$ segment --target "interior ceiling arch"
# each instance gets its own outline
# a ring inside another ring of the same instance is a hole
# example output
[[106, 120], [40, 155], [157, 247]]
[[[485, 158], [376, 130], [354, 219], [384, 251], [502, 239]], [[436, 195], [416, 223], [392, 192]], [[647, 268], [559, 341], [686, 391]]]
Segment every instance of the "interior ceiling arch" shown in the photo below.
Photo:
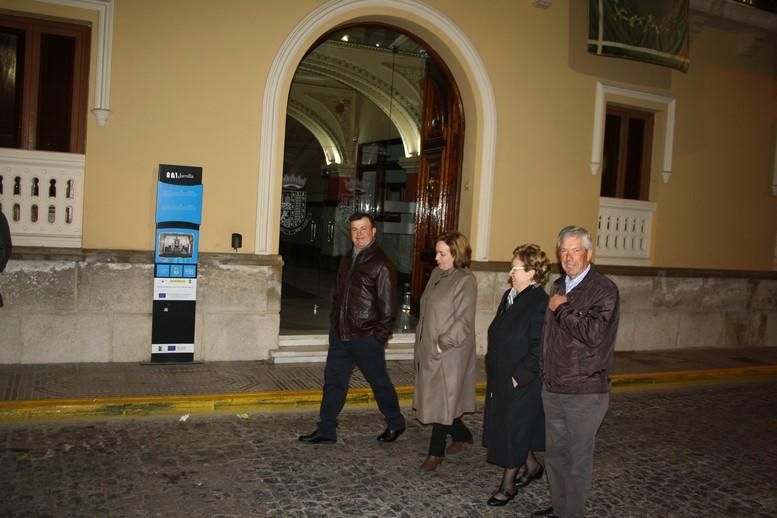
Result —
[[422, 98], [421, 83], [424, 74], [426, 54], [419, 52], [405, 52], [396, 47], [388, 48], [328, 39], [311, 51], [299, 65], [289, 97], [289, 114], [306, 126], [319, 142], [329, 163], [349, 163], [353, 154], [348, 152], [354, 136], [348, 126], [355, 122], [343, 116], [342, 101], [334, 95], [325, 102], [319, 93], [310, 93], [325, 87], [327, 83], [344, 85], [371, 102], [390, 119], [402, 141], [406, 158], [418, 156], [421, 142], [420, 129]]

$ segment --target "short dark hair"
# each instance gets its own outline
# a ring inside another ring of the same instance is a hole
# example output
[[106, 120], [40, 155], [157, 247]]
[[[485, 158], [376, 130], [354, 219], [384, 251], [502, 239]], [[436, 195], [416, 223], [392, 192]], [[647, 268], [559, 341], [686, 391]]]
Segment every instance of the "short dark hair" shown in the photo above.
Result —
[[458, 231], [450, 231], [442, 234], [435, 240], [435, 244], [438, 242], [443, 242], [448, 246], [452, 257], [453, 257], [453, 266], [456, 268], [462, 268], [469, 267], [471, 260], [471, 247], [466, 237]]
[[368, 219], [372, 227], [375, 228], [375, 222], [373, 217], [371, 214], [364, 212], [355, 212], [348, 218], [349, 226], [351, 222], [357, 221], [364, 218]]

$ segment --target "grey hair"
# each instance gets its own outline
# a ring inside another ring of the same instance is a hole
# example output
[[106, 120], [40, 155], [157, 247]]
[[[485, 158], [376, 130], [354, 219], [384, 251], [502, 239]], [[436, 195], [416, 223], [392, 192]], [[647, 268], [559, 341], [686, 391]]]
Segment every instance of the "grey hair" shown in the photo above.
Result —
[[557, 242], [557, 250], [561, 248], [561, 244], [564, 239], [571, 236], [581, 238], [585, 250], [592, 250], [592, 241], [591, 236], [588, 230], [582, 227], [575, 225], [571, 225], [561, 229], [558, 235]]

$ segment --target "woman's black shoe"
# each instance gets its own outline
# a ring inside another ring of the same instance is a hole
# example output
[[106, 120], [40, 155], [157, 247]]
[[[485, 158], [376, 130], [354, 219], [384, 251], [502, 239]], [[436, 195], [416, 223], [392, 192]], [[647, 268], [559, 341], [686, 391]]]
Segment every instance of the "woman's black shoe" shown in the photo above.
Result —
[[524, 470], [524, 474], [516, 478], [515, 485], [516, 488], [522, 488], [528, 486], [532, 482], [542, 477], [544, 473], [544, 469], [541, 465], [536, 471], [528, 476]]
[[[493, 507], [504, 506], [512, 500], [516, 496], [517, 492], [516, 490], [511, 494], [506, 493], [501, 487], [495, 494], [488, 499], [487, 504], [488, 505]], [[505, 497], [505, 499], [499, 499], [495, 497], [498, 495]]]

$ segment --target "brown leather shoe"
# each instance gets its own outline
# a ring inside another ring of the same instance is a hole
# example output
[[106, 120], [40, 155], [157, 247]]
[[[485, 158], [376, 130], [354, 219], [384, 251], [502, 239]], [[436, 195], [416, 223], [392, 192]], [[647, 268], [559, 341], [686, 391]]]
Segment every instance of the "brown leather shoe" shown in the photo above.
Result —
[[452, 441], [450, 445], [447, 447], [446, 454], [454, 454], [462, 450], [466, 446], [464, 445], [469, 445], [473, 444], [473, 439], [471, 438], [467, 441]]
[[445, 457], [441, 457], [429, 455], [421, 465], [421, 469], [425, 471], [432, 471], [436, 469], [438, 465], [442, 463]]

